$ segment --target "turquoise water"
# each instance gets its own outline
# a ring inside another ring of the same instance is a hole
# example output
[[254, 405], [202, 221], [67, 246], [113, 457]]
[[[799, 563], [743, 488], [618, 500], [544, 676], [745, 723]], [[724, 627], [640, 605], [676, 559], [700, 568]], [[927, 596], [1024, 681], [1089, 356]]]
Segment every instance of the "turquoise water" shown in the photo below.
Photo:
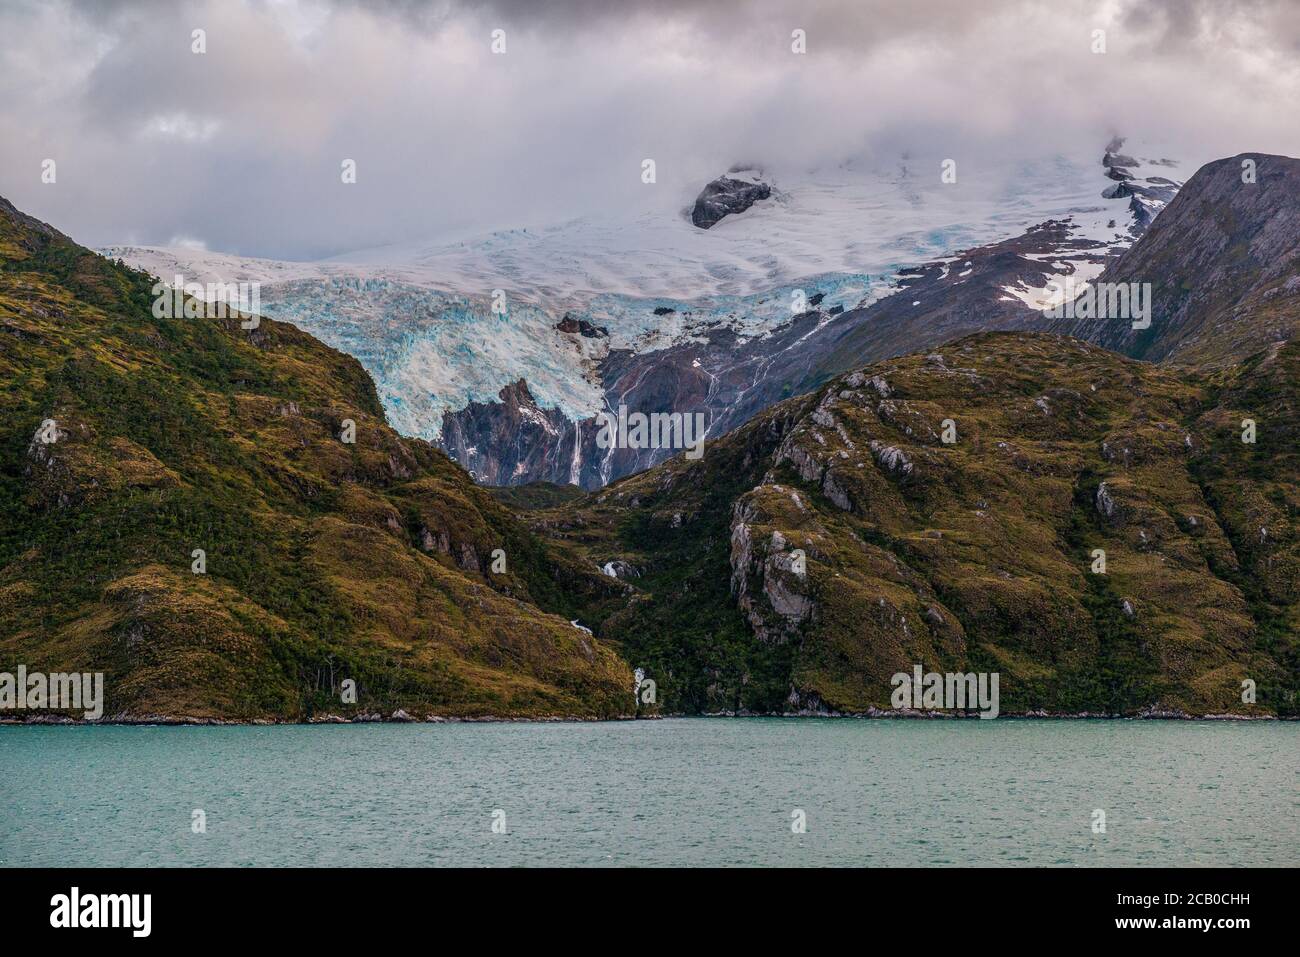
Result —
[[[1095, 721], [941, 721], [700, 718], [618, 723], [373, 725], [245, 727], [0, 727], [0, 865], [969, 865], [1300, 865], [1297, 798], [1300, 724]], [[1093, 809], [1106, 812], [1106, 834], [1092, 833]], [[791, 833], [795, 808], [806, 813], [807, 833]], [[194, 808], [206, 813], [206, 834], [191, 831]], [[493, 811], [504, 811], [506, 834], [492, 833]]]

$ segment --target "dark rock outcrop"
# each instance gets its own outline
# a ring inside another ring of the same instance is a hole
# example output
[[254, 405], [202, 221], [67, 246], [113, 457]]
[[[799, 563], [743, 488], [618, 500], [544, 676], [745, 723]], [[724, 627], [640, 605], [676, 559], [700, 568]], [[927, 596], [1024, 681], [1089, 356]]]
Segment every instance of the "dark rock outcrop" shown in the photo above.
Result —
[[555, 327], [559, 331], [568, 334], [578, 334], [586, 338], [608, 338], [608, 328], [596, 326], [585, 319], [578, 319], [567, 313]]
[[740, 213], [748, 209], [756, 202], [771, 198], [770, 185], [722, 176], [706, 185], [697, 198], [692, 211], [692, 223], [702, 229], [710, 228], [726, 216]]
[[539, 408], [525, 380], [521, 379], [499, 390], [499, 402], [471, 402], [464, 409], [444, 414], [440, 446], [465, 468], [478, 483], [489, 485], [516, 485], [536, 481], [549, 481], [558, 484], [569, 484], [576, 428], [560, 410]]

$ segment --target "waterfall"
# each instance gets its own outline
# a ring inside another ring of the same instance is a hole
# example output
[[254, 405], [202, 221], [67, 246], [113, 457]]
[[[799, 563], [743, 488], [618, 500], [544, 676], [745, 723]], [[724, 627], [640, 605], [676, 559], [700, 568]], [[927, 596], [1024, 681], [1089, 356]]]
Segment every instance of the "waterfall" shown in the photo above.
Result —
[[574, 447], [570, 470], [569, 480], [569, 484], [576, 485], [580, 485], [581, 445], [580, 422], [575, 419], [574, 424], [575, 433], [574, 442]]

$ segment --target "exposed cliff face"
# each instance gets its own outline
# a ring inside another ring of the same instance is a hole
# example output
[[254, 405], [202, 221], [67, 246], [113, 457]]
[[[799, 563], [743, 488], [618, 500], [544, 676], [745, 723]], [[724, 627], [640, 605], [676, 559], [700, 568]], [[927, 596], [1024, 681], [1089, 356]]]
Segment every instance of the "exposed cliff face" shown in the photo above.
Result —
[[458, 413], [445, 415], [440, 445], [451, 457], [462, 464], [476, 481], [488, 485], [515, 485], [530, 480], [574, 484], [574, 442], [581, 440], [574, 426], [556, 409], [543, 410], [538, 407], [523, 379], [500, 390], [498, 403], [472, 403]]
[[[430, 443], [401, 437], [386, 425], [373, 383], [357, 362], [290, 326], [263, 318], [255, 330], [240, 328], [240, 318], [156, 318], [152, 313], [152, 279], [99, 257], [0, 202], [0, 417], [0, 670], [105, 672], [105, 715], [253, 719], [403, 710], [412, 715], [615, 715], [631, 710], [630, 670], [607, 645], [571, 624], [579, 603], [621, 590], [617, 582], [550, 549]], [[356, 681], [355, 706], [340, 697], [343, 679]], [[499, 548], [506, 567], [492, 567]], [[352, 423], [356, 442], [342, 440]]]
[[1139, 242], [1107, 267], [1099, 283], [1151, 283], [1152, 307], [1150, 328], [1136, 329], [1125, 319], [1059, 319], [1046, 322], [1041, 328], [1083, 338], [1124, 354], [1153, 361], [1189, 364], [1222, 364], [1238, 360], [1293, 337], [1300, 326], [1300, 160], [1264, 154], [1248, 153], [1206, 164], [1185, 185]]
[[[776, 404], [710, 447], [700, 462], [673, 459], [575, 502], [534, 513], [538, 527], [595, 562], [626, 561], [641, 571], [624, 596], [589, 611], [598, 635], [618, 642], [631, 663], [648, 669], [670, 708], [864, 711], [889, 705], [889, 676], [919, 663], [940, 671], [999, 671], [1003, 710], [1132, 713], [1151, 708], [1193, 712], [1293, 713], [1300, 680], [1300, 591], [1294, 587], [1300, 560], [1296, 458], [1300, 348], [1294, 344], [1214, 382], [1200, 382], [1069, 339], [1023, 334], [984, 334], [835, 378], [811, 395]], [[1268, 437], [1253, 446], [1240, 442], [1240, 418], [1268, 421]], [[1261, 687], [1258, 706], [1241, 703], [1243, 679]], [[1098, 548], [1106, 552], [1105, 574], [1092, 573]], [[957, 441], [943, 442], [947, 419]]]
[[[501, 391], [500, 402], [473, 404], [445, 416], [441, 446], [479, 482], [488, 485], [514, 486], [540, 482], [594, 489], [605, 485], [611, 478], [637, 472], [682, 450], [680, 445], [601, 445], [602, 421], [595, 417], [573, 422], [556, 409], [539, 409], [523, 379]], [[614, 366], [626, 359], [640, 375], [617, 375], [616, 384], [632, 380], [628, 391], [609, 394], [610, 414], [616, 418], [620, 404], [642, 414], [699, 414], [706, 427], [712, 411], [707, 399], [708, 376], [685, 362], [652, 361], [642, 364], [630, 352], [613, 357]]]

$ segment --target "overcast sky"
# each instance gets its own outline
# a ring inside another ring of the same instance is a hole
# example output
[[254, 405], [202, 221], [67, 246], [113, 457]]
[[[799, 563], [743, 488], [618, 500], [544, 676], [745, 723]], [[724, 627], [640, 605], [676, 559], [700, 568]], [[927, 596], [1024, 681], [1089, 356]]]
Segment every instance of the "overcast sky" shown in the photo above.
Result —
[[[247, 255], [307, 260], [380, 244], [566, 219], [628, 201], [639, 188], [642, 158], [656, 159], [660, 187], [685, 196], [737, 161], [804, 168], [910, 149], [989, 163], [1053, 151], [1094, 153], [1114, 131], [1202, 160], [1249, 150], [1300, 155], [1300, 4], [1289, 0], [932, 0], [688, 3], [683, 0], [517, 0], [489, 3], [280, 0], [87, 0], [79, 2], [0, 1], [0, 195], [89, 245], [195, 243]], [[343, 159], [357, 161], [357, 184], [339, 181]], [[805, 30], [807, 53], [791, 53], [791, 32]], [[57, 162], [57, 182], [40, 182], [45, 159]], [[206, 54], [191, 52], [196, 28], [206, 31]], [[495, 29], [505, 30], [506, 53], [491, 52]], [[1092, 53], [1096, 29], [1105, 30], [1106, 53]]]

